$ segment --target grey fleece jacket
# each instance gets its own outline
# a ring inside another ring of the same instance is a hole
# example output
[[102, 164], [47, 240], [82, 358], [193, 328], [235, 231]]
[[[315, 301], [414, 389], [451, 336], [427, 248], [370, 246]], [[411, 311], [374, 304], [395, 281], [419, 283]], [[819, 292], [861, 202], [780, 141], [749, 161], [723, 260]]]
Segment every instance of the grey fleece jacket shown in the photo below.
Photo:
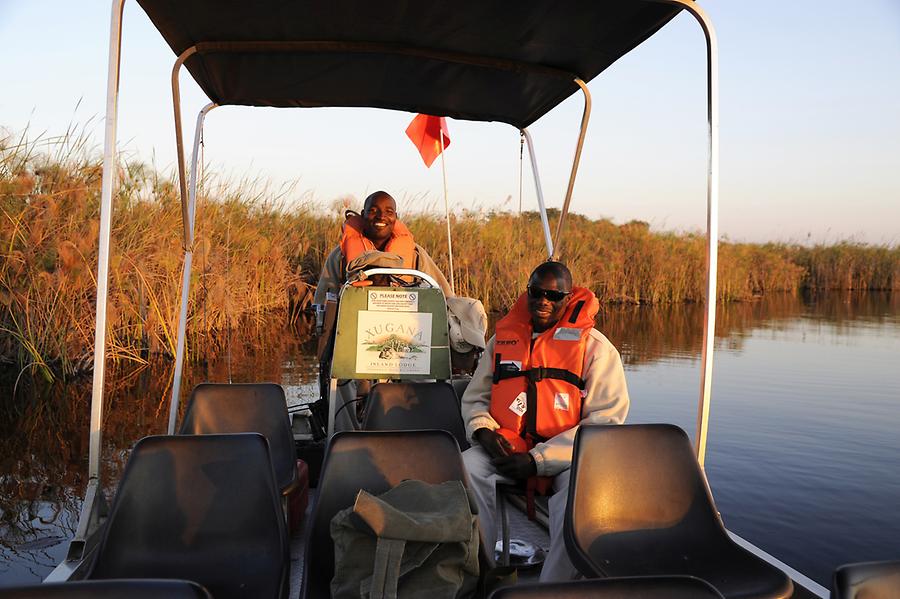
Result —
[[[596, 329], [591, 329], [586, 344], [583, 373], [586, 384], [580, 424], [623, 424], [629, 408], [629, 399], [622, 362], [619, 353], [609, 340]], [[488, 342], [483, 356], [462, 398], [462, 413], [469, 438], [478, 428], [498, 429], [499, 425], [489, 413], [493, 371], [493, 355], [496, 337], [492, 337]], [[537, 467], [537, 476], [554, 476], [571, 467], [574, 440], [578, 425], [536, 445], [530, 450]]]

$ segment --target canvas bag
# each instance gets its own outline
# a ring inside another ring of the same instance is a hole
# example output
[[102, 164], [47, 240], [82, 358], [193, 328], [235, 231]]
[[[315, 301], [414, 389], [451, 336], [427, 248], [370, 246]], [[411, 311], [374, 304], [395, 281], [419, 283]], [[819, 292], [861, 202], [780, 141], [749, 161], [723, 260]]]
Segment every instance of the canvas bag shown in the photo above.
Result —
[[331, 535], [334, 541], [335, 559], [335, 575], [331, 583], [331, 593], [333, 598], [398, 599], [431, 599], [463, 597], [472, 593], [477, 585], [479, 564], [478, 560], [479, 538], [478, 526], [466, 489], [460, 481], [450, 481], [435, 485], [408, 479], [378, 497], [360, 489], [354, 505], [337, 513], [331, 521]]

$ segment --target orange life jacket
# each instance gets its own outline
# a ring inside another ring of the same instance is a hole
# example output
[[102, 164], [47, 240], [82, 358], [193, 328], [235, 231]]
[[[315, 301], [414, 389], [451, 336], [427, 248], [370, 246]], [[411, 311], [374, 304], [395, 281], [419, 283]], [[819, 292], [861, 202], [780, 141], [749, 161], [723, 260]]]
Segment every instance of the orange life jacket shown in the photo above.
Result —
[[540, 442], [577, 425], [581, 419], [582, 395], [585, 385], [582, 375], [586, 343], [600, 305], [594, 294], [585, 288], [575, 287], [565, 311], [558, 323], [532, 340], [531, 318], [527, 305], [527, 293], [521, 296], [508, 314], [497, 323], [494, 353], [494, 372], [490, 406], [491, 415], [501, 428], [513, 431], [525, 439], [529, 448]]
[[[347, 264], [367, 250], [376, 250], [373, 242], [364, 235], [365, 222], [361, 216], [349, 211], [342, 227], [342, 234], [340, 245], [344, 269]], [[400, 255], [403, 259], [403, 267], [409, 269], [416, 269], [416, 246], [413, 236], [404, 224], [398, 220], [394, 224], [392, 235], [383, 251]]]

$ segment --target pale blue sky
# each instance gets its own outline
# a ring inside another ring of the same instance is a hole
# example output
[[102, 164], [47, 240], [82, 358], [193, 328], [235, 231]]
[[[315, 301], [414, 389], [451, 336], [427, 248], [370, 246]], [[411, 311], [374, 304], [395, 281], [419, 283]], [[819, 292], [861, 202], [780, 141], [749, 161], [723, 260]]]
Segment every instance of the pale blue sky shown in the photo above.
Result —
[[[721, 108], [721, 171], [720, 232], [734, 240], [832, 241], [848, 238], [877, 243], [900, 243], [900, 0], [817, 1], [811, 0], [708, 0], [702, 3], [717, 27], [720, 46]], [[690, 17], [682, 15], [590, 84], [595, 106], [573, 200], [573, 211], [622, 223], [632, 219], [648, 220], [658, 229], [696, 230], [705, 227], [705, 67], [703, 35]], [[297, 178], [295, 197], [308, 196], [323, 204], [347, 194], [360, 198], [380, 187], [392, 192], [405, 210], [431, 205], [442, 207], [440, 167], [425, 169], [403, 132], [412, 114], [360, 109], [260, 109], [223, 107], [208, 117], [206, 158], [215, 170], [233, 177], [265, 177], [276, 185]], [[0, 101], [0, 125], [17, 134], [30, 123], [30, 134], [60, 134], [71, 121], [86, 124], [99, 150], [102, 138], [109, 12], [106, 0], [0, 0], [0, 46], [6, 67]], [[175, 164], [169, 74], [174, 57], [134, 0], [126, 3], [119, 129], [121, 149], [168, 172]], [[518, 133], [507, 125], [451, 121], [447, 163], [453, 209], [518, 206]], [[561, 206], [580, 116], [581, 98], [575, 96], [532, 127], [548, 205]], [[207, 100], [186, 74], [183, 78], [186, 129], [192, 134], [194, 116]], [[525, 208], [536, 206], [526, 166]]]

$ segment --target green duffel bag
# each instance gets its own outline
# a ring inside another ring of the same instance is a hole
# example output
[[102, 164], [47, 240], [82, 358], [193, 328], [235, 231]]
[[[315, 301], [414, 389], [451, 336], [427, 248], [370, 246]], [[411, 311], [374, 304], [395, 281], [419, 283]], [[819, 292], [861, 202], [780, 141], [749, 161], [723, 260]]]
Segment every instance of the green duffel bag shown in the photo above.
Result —
[[335, 550], [335, 575], [331, 583], [332, 596], [337, 599], [434, 599], [464, 597], [475, 592], [479, 571], [479, 531], [466, 489], [459, 480], [434, 485], [415, 480], [406, 480], [377, 497], [361, 490], [353, 506], [337, 513], [330, 524]]

